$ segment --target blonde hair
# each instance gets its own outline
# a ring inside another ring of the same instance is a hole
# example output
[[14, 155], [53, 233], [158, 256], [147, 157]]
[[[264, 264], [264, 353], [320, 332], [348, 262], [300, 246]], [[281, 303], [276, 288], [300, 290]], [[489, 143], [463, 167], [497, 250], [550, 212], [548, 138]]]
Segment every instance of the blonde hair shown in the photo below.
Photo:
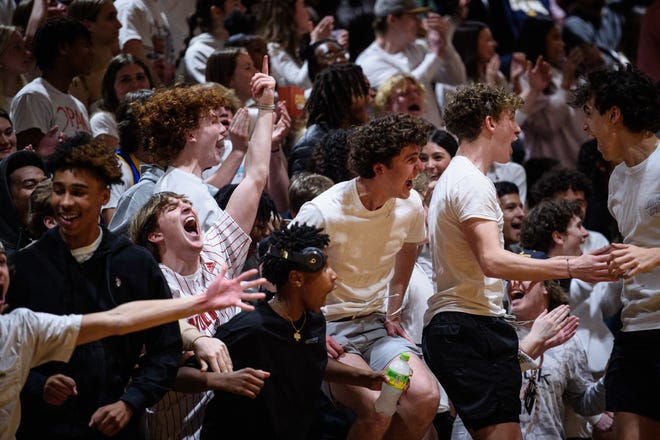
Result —
[[390, 99], [395, 91], [398, 91], [408, 81], [412, 82], [414, 85], [423, 96], [424, 92], [424, 87], [415, 77], [410, 74], [404, 73], [399, 73], [392, 76], [382, 83], [377, 92], [374, 102], [374, 109], [377, 115], [383, 115], [389, 112], [388, 110]]

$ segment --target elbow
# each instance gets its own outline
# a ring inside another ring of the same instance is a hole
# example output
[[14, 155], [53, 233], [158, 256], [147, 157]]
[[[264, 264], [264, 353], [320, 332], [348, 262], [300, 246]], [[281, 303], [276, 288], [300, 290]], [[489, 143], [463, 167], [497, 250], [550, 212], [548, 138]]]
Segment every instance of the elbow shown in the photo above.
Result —
[[493, 278], [500, 278], [499, 266], [495, 260], [491, 258], [479, 258], [479, 264], [485, 276]]

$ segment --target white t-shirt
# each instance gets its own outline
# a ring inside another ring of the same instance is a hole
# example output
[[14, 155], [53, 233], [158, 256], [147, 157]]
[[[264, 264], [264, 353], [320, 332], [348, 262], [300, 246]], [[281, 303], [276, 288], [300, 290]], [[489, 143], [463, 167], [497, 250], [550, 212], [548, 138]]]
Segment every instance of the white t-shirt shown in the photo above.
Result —
[[112, 136], [118, 139], [119, 138], [118, 127], [115, 117], [111, 112], [100, 110], [92, 115], [90, 122], [92, 136], [96, 137], [100, 135], [107, 135]]
[[456, 156], [442, 175], [435, 187], [428, 213], [428, 223], [435, 278], [435, 293], [429, 300], [429, 308], [425, 317], [425, 326], [435, 314], [442, 311], [453, 311], [488, 316], [502, 316], [506, 313], [502, 306], [504, 291], [502, 280], [485, 276], [461, 228], [462, 223], [474, 218], [497, 222], [501, 247], [505, 246], [502, 234], [503, 216], [493, 183], [465, 156]]
[[8, 314], [0, 316], [0, 439], [13, 439], [20, 423], [20, 403], [19, 396], [31, 368], [52, 361], [68, 361], [75, 347], [81, 325], [82, 315], [68, 315], [58, 316], [50, 314], [34, 312], [23, 308], [19, 308]]
[[178, 169], [174, 167], [169, 167], [165, 173], [157, 182], [154, 189], [154, 194], [159, 192], [168, 191], [183, 195], [191, 201], [193, 207], [197, 213], [203, 232], [208, 231], [218, 219], [218, 215], [222, 210], [217, 204], [210, 191], [217, 192], [217, 189], [204, 183], [202, 179], [190, 173]]
[[270, 42], [267, 45], [271, 68], [270, 73], [275, 79], [279, 86], [296, 86], [304, 89], [308, 89], [312, 87], [312, 83], [308, 75], [308, 62], [300, 62], [293, 57], [278, 43]]
[[[199, 269], [192, 275], [182, 275], [162, 264], [160, 266], [174, 298], [193, 296], [203, 294], [219, 273], [223, 264], [229, 266], [225, 277], [233, 278], [239, 275], [245, 262], [251, 241], [249, 237], [229, 215], [221, 211], [218, 222], [204, 235], [204, 245], [200, 256], [201, 262]], [[148, 440], [161, 440], [174, 439], [191, 440], [199, 437], [204, 417], [205, 407], [213, 396], [213, 390], [200, 393], [181, 393], [169, 390], [156, 405], [145, 410], [143, 421], [146, 427], [144, 436]], [[209, 336], [214, 335], [219, 326], [227, 322], [238, 313], [239, 309], [233, 308], [216, 311], [211, 311], [190, 317], [186, 320], [201, 332]]]
[[[660, 247], [660, 149], [657, 145], [655, 150], [647, 159], [633, 167], [627, 167], [624, 161], [616, 167], [610, 176], [608, 207], [612, 215], [617, 221], [624, 243], [642, 247]], [[652, 270], [635, 276], [624, 281], [622, 297], [623, 308], [621, 319], [623, 324], [622, 331], [640, 331], [660, 328], [660, 266]]]
[[407, 199], [394, 198], [389, 200], [379, 209], [370, 211], [363, 206], [358, 193], [355, 179], [337, 184], [311, 201], [304, 204], [295, 219], [296, 223], [305, 223], [324, 228], [324, 232], [330, 236], [330, 245], [328, 251], [329, 262], [338, 275], [337, 288], [328, 295], [324, 312], [327, 320], [331, 321], [354, 316], [362, 316], [377, 312], [386, 313], [387, 288], [394, 272], [394, 263], [397, 254], [405, 243], [419, 243], [424, 241], [426, 235], [423, 209], [420, 197], [414, 190]]
[[519, 193], [519, 198], [524, 205], [526, 201], [527, 185], [526, 171], [523, 166], [515, 162], [502, 163], [494, 162], [485, 175], [493, 182], [508, 181], [514, 183], [518, 187]]
[[203, 33], [192, 38], [187, 48], [182, 62], [180, 68], [183, 68], [184, 80], [188, 83], [206, 83], [206, 68], [209, 56], [216, 50], [222, 49], [224, 45], [224, 41], [220, 40], [209, 33]]
[[13, 99], [10, 112], [15, 132], [20, 133], [29, 129], [36, 128], [46, 135], [53, 126], [57, 125], [59, 129], [65, 136], [70, 137], [81, 131], [91, 134], [88, 114], [84, 104], [70, 94], [61, 92], [42, 77], [38, 77], [22, 88]]
[[[168, 63], [174, 65], [177, 56], [175, 44], [170, 29], [168, 15], [160, 2], [153, 0], [118, 0], [114, 3], [118, 13], [117, 17], [122, 25], [119, 31], [119, 43], [122, 48], [129, 40], [139, 40], [143, 45], [147, 58], [151, 60], [162, 59]], [[183, 41], [177, 46], [181, 50]]]

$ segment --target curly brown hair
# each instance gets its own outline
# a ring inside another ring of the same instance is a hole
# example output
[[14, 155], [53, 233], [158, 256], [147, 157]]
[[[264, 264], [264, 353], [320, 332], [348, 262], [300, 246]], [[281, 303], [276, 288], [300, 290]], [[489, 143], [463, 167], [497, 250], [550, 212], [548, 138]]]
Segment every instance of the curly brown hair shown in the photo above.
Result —
[[152, 152], [155, 164], [166, 168], [178, 155], [185, 145], [187, 132], [198, 128], [200, 119], [211, 111], [221, 107], [231, 108], [231, 103], [223, 89], [214, 84], [199, 84], [199, 85], [176, 87], [159, 90], [144, 103], [135, 106], [135, 111], [147, 141], [147, 148]]
[[56, 171], [81, 168], [88, 169], [106, 185], [121, 183], [122, 179], [122, 174], [117, 155], [112, 151], [102, 142], [93, 138], [87, 133], [81, 132], [70, 138], [67, 138], [58, 144], [55, 151], [47, 160], [46, 166], [50, 173], [54, 174]]
[[447, 130], [458, 137], [459, 141], [473, 141], [479, 136], [486, 117], [490, 116], [498, 120], [504, 110], [517, 110], [522, 106], [523, 100], [516, 94], [503, 88], [481, 83], [477, 83], [459, 89], [451, 97], [445, 109], [444, 118]]
[[375, 164], [382, 163], [389, 167], [392, 159], [400, 153], [402, 149], [409, 145], [416, 145], [421, 148], [427, 143], [432, 127], [429, 123], [420, 118], [407, 114], [391, 114], [373, 120], [357, 128], [348, 137], [349, 152], [348, 163], [350, 169], [363, 178], [373, 178], [375, 174], [373, 168]]

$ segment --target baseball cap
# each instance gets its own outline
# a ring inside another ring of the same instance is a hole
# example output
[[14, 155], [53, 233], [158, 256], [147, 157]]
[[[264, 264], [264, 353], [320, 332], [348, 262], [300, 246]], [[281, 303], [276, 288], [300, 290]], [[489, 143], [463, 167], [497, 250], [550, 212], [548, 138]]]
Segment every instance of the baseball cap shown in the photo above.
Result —
[[418, 7], [415, 0], [377, 0], [374, 7], [374, 12], [377, 17], [384, 17], [390, 14], [398, 14], [403, 13], [416, 14], [431, 11], [431, 8], [427, 7]]

